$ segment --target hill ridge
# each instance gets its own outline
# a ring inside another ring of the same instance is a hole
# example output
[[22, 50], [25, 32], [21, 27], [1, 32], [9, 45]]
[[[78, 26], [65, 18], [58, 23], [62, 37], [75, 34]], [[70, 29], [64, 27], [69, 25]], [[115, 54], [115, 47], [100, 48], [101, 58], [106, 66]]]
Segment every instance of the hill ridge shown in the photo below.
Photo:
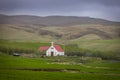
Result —
[[9, 15], [0, 15], [0, 23], [3, 24], [34, 24], [38, 25], [51, 26], [67, 26], [76, 25], [89, 24], [93, 24], [108, 25], [115, 25], [119, 26], [120, 24], [120, 22], [111, 21], [103, 19], [95, 18], [87, 17], [71, 16], [59, 16], [61, 15], [52, 16], [54, 15], [50, 16], [43, 16], [45, 17], [41, 16], [27, 15], [15, 15], [9, 16], [11, 15], [7, 16]]

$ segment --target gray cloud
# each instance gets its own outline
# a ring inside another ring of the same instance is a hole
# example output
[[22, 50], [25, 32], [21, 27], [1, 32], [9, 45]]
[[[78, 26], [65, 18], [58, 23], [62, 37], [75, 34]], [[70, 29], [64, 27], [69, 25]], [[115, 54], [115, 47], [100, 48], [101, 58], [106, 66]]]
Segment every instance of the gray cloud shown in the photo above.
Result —
[[0, 11], [6, 11], [13, 10], [17, 8], [19, 4], [17, 1], [13, 0], [12, 1], [10, 0], [0, 0]]
[[46, 15], [66, 15], [71, 16], [69, 15], [76, 16], [88, 16], [102, 18], [113, 20], [117, 20], [120, 21], [120, 16], [119, 18], [120, 10], [120, 0], [0, 0], [0, 13], [11, 14], [26, 14], [41, 15], [45, 16]]

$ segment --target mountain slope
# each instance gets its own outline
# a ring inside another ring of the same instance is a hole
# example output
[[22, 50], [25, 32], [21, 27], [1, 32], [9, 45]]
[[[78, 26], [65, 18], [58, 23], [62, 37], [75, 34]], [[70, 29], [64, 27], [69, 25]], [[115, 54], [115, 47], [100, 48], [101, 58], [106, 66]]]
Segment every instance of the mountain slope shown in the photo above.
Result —
[[3, 24], [34, 24], [44, 26], [69, 26], [74, 25], [89, 24], [93, 24], [108, 25], [120, 25], [120, 22], [115, 22], [102, 19], [99, 19], [87, 17], [82, 17], [68, 16], [50, 16], [42, 17], [38, 16], [24, 15], [9, 16], [4, 15], [0, 15], [0, 23]]
[[[17, 40], [15, 39], [22, 40], [40, 40], [44, 41], [59, 40], [69, 40], [81, 38], [83, 37], [85, 38], [90, 37], [93, 39], [92, 37], [96, 38], [90, 34], [93, 34], [99, 37], [99, 39], [110, 39], [119, 38], [120, 36], [120, 22], [114, 22], [106, 20], [100, 19], [91, 18], [87, 17], [83, 17], [67, 16], [53, 16], [41, 17], [37, 16], [23, 15], [12, 16], [0, 15], [0, 39], [8, 39]], [[85, 37], [83, 36], [87, 36], [88, 37]], [[88, 36], [86, 35], [90, 35]], [[97, 37], [96, 39], [98, 39]]]

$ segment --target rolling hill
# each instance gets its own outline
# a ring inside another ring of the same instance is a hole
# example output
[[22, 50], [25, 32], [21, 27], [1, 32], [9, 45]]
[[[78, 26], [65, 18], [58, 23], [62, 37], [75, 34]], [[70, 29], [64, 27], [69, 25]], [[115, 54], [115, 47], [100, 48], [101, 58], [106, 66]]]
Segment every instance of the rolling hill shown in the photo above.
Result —
[[95, 37], [99, 37], [99, 39], [110, 39], [119, 38], [120, 36], [120, 22], [116, 22], [100, 19], [92, 18], [88, 17], [84, 17], [68, 16], [50, 16], [42, 17], [38, 16], [24, 15], [13, 15], [15, 16], [0, 15], [0, 39], [13, 39], [18, 40], [16, 39], [25, 40], [41, 40], [45, 41], [54, 40], [69, 40], [81, 38], [83, 37], [87, 39], [88, 38], [83, 36], [93, 37], [89, 34], [93, 34], [97, 36]]
[[57, 43], [66, 44], [77, 44], [79, 47], [88, 49], [99, 50], [110, 50], [115, 51], [119, 50], [120, 40], [120, 22], [116, 22], [100, 19], [85, 17], [66, 16], [48, 16], [44, 17], [27, 15], [18, 15], [14, 16], [0, 15], [0, 39], [6, 40], [19, 41], [24, 41], [29, 42], [27, 41], [38, 42], [47, 42], [53, 41]]

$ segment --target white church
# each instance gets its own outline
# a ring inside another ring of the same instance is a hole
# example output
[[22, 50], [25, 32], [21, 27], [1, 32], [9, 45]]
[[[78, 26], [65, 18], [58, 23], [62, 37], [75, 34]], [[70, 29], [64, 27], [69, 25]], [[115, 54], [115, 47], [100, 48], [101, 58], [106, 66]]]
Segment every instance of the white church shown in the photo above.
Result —
[[54, 45], [53, 41], [52, 43], [51, 41], [51, 46], [41, 46], [39, 49], [40, 52], [45, 51], [46, 51], [46, 56], [63, 56], [64, 54], [64, 50], [58, 45]]

